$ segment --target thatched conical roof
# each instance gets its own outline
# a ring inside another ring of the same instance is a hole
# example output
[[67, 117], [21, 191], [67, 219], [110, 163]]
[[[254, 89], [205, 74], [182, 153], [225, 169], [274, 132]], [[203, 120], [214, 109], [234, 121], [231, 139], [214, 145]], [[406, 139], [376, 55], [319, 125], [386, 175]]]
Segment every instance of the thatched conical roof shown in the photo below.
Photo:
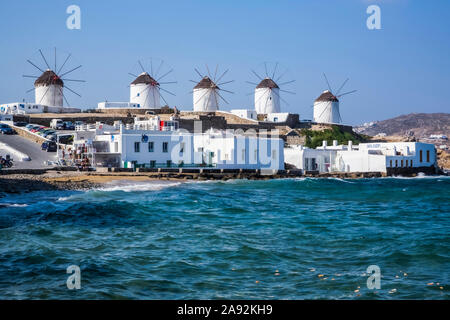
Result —
[[158, 86], [160, 84], [146, 72], [142, 72], [131, 84], [133, 85], [138, 84], [149, 84], [154, 86]]
[[34, 85], [37, 86], [48, 86], [52, 84], [57, 85], [63, 86], [64, 84], [63, 82], [55, 72], [49, 69], [47, 69], [40, 77], [35, 80]]
[[273, 80], [269, 78], [265, 78], [258, 84], [256, 88], [258, 89], [261, 88], [271, 88], [269, 89], [275, 88], [279, 88], [279, 87]]
[[206, 76], [202, 78], [202, 80], [193, 88], [196, 89], [204, 88], [208, 88], [221, 89], [207, 76]]
[[326, 90], [314, 101], [317, 102], [339, 102], [338, 98], [334, 95], [328, 90]]

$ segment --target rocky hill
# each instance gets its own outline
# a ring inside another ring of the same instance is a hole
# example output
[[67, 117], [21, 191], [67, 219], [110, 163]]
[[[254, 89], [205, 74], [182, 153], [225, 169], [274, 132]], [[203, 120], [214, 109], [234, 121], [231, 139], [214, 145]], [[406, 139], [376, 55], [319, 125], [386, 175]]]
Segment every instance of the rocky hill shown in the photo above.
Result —
[[450, 136], [450, 113], [410, 113], [412, 114], [403, 115], [390, 119], [368, 123], [354, 128], [355, 131], [362, 134], [373, 136], [380, 134], [385, 134], [388, 136], [413, 136], [417, 138], [423, 138], [428, 137], [433, 134], [440, 134]]

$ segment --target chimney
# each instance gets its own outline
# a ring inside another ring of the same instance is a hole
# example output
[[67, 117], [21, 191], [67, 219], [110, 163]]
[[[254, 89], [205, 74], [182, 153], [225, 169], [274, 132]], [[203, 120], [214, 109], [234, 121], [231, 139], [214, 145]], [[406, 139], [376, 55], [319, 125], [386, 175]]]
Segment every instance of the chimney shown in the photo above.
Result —
[[322, 145], [325, 149], [327, 146], [327, 140], [323, 140], [323, 143]]
[[337, 140], [333, 140], [333, 147], [337, 147], [338, 145], [338, 141]]
[[348, 142], [348, 150], [351, 151], [352, 149], [353, 143], [350, 139]]

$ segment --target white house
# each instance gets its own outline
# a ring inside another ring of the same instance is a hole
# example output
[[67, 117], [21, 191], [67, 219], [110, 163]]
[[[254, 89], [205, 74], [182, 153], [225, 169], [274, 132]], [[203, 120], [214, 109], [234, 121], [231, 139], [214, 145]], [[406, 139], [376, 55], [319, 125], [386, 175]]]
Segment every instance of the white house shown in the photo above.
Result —
[[246, 109], [232, 109], [230, 112], [235, 115], [241, 118], [258, 121], [257, 120], [257, 114], [256, 110]]
[[436, 166], [436, 153], [434, 145], [420, 142], [403, 142], [381, 143], [363, 143], [353, 147], [350, 140], [348, 145], [338, 145], [335, 141], [332, 146], [327, 146], [325, 140], [322, 146], [315, 149], [311, 149], [300, 146], [293, 146], [285, 148], [285, 161], [290, 164], [300, 169], [307, 171], [332, 172], [381, 172], [386, 173], [389, 169], [402, 168], [416, 168]]
[[130, 109], [139, 108], [141, 107], [139, 103], [123, 102], [102, 102], [98, 103], [98, 109]]
[[284, 143], [282, 139], [276, 138], [264, 137], [253, 135], [239, 135], [227, 132], [211, 130], [203, 134], [194, 134], [194, 152], [201, 154], [203, 158], [202, 162], [218, 168], [237, 169], [261, 169], [280, 170], [284, 169]]
[[226, 169], [257, 169], [280, 170], [284, 169], [284, 155], [283, 150], [284, 144], [283, 139], [244, 135], [238, 135], [229, 132], [213, 131], [198, 134], [194, 134], [178, 129], [178, 124], [175, 120], [165, 121], [160, 121], [158, 116], [147, 120], [136, 119], [134, 125], [126, 125], [118, 124], [114, 126], [99, 124], [90, 130], [76, 131], [74, 143], [76, 157], [75, 161], [81, 162], [82, 159], [88, 159], [89, 165], [95, 167], [121, 167], [125, 168], [140, 167], [208, 167]]
[[0, 114], [26, 114], [43, 113], [44, 111], [44, 106], [40, 104], [31, 103], [19, 102], [12, 102], [14, 103], [1, 104], [0, 107]]
[[268, 113], [266, 117], [265, 121], [272, 122], [276, 122], [274, 123], [281, 122], [286, 122], [289, 116], [289, 113], [283, 113], [277, 112], [279, 113]]

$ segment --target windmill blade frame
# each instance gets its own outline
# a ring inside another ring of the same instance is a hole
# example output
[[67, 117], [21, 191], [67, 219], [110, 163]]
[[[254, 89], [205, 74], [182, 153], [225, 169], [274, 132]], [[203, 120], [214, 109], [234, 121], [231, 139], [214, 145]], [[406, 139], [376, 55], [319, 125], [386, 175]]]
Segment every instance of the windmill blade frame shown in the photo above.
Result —
[[39, 51], [41, 56], [48, 68], [49, 69], [51, 69], [46, 59], [41, 50], [42, 49], [37, 50]]
[[26, 61], [28, 62], [36, 68], [43, 73], [46, 72], [37, 66], [32, 62], [28, 59]]
[[71, 54], [69, 54], [62, 65], [57, 72], [55, 70], [56, 74], [60, 74], [60, 73], [65, 65], [67, 61], [68, 61], [71, 56]]
[[60, 78], [67, 74], [72, 72], [82, 67], [82, 65], [80, 65], [60, 75], [57, 76], [60, 77]]
[[323, 73], [323, 75], [325, 79], [330, 92], [332, 93], [333, 91], [327, 77], [325, 73]]
[[356, 92], [357, 92], [357, 90], [353, 90], [342, 94], [338, 96], [337, 97], [339, 98], [346, 95]]
[[347, 82], [348, 82], [349, 78], [347, 78], [340, 87], [336, 93], [336, 96], [339, 96], [340, 91], [341, 91]]
[[230, 104], [227, 102], [228, 101], [224, 99], [217, 90], [214, 90], [214, 91], [226, 104]]
[[[328, 101], [327, 104], [321, 113], [318, 118], [321, 118], [323, 114], [331, 105], [331, 101]], [[329, 120], [328, 122], [330, 122]]]

